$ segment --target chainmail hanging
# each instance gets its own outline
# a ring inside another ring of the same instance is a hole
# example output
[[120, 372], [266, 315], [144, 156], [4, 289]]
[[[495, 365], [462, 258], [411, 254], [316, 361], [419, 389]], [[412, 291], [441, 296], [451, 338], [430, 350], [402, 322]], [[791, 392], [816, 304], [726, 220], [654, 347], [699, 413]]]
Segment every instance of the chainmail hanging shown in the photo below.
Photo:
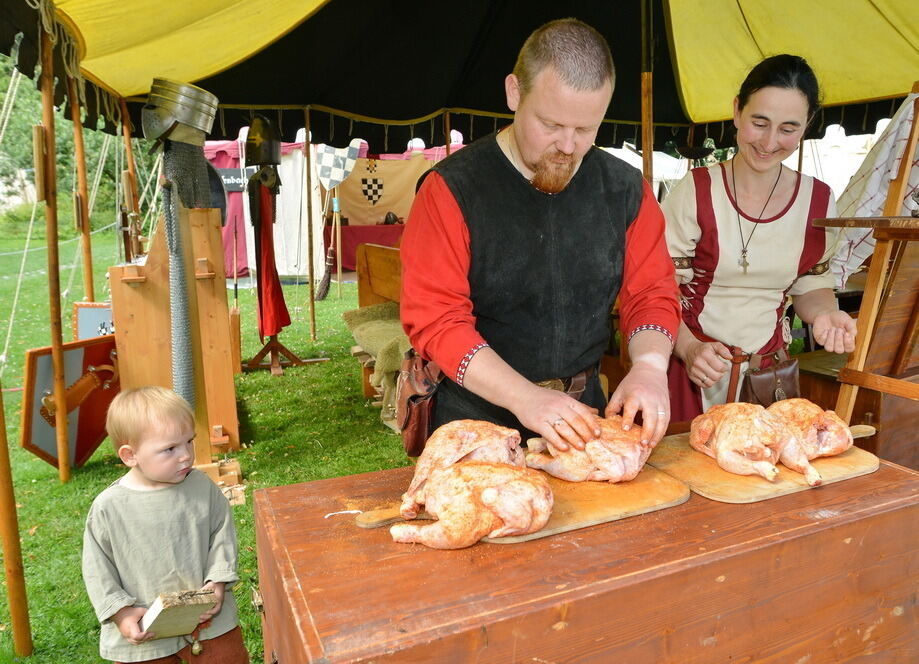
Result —
[[173, 389], [194, 408], [195, 404], [194, 374], [185, 265], [178, 226], [179, 218], [179, 201], [185, 208], [196, 208], [211, 207], [211, 194], [206, 159], [200, 146], [165, 140], [163, 166], [164, 172], [163, 193], [165, 217], [165, 234], [169, 258], [169, 267]]

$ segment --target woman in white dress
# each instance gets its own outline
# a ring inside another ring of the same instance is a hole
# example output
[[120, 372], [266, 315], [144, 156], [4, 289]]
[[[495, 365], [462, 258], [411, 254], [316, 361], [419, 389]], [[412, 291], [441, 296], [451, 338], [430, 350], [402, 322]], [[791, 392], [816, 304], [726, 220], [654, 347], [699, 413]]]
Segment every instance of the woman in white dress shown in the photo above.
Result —
[[737, 153], [729, 162], [692, 170], [673, 190], [662, 205], [667, 221], [666, 236], [681, 292], [682, 321], [669, 372], [672, 421], [688, 421], [714, 404], [737, 400], [740, 380], [752, 355], [762, 355], [762, 366], [768, 366], [775, 353], [787, 348], [791, 335], [784, 315], [789, 295], [800, 319], [812, 325], [815, 341], [831, 352], [852, 352], [857, 328], [852, 318], [837, 308], [829, 265], [839, 232], [813, 226], [812, 219], [835, 216], [835, 202], [827, 184], [786, 167], [781, 163], [797, 149], [806, 128], [819, 107], [819, 88], [815, 74], [802, 57], [781, 54], [763, 60], [747, 75], [734, 102]]

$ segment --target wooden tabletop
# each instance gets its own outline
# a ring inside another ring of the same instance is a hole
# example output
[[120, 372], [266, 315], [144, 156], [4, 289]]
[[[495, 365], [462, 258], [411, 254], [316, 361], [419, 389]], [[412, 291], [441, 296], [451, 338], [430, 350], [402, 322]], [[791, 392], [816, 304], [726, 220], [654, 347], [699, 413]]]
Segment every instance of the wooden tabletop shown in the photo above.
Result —
[[[442, 551], [392, 542], [387, 528], [359, 529], [348, 510], [372, 510], [388, 504], [410, 484], [412, 467], [259, 490], [254, 493], [262, 595], [269, 585], [284, 589], [284, 610], [292, 614], [309, 661], [423, 661], [416, 658], [450, 652], [436, 661], [468, 661], [476, 652], [489, 653], [478, 661], [552, 661], [562, 652], [609, 656], [609, 639], [621, 641], [624, 653], [644, 661], [712, 661], [729, 653], [698, 647], [701, 659], [662, 655], [668, 637], [734, 618], [740, 621], [730, 641], [733, 653], [759, 651], [763, 661], [780, 661], [804, 647], [828, 647], [835, 629], [834, 646], [868, 653], [853, 615], [840, 616], [819, 606], [809, 611], [814, 602], [828, 602], [837, 609], [855, 592], [858, 615], [875, 610], [886, 616], [871, 638], [888, 648], [916, 647], [916, 607], [908, 602], [919, 566], [919, 474], [886, 462], [873, 474], [757, 503], [730, 506], [693, 495], [686, 503], [660, 511], [518, 544], [478, 544], [463, 550]], [[728, 643], [728, 634], [699, 635], [702, 644]], [[718, 611], [718, 621], [693, 620], [693, 614]], [[539, 643], [539, 659], [520, 658]], [[786, 604], [784, 618], [769, 613]], [[891, 574], [881, 573], [882, 565], [896, 565]], [[726, 601], [735, 604], [731, 613], [720, 607]], [[395, 655], [415, 647], [413, 657]], [[886, 604], [871, 596], [882, 592]], [[858, 570], [876, 570], [860, 578]]]
[[851, 227], [881, 229], [898, 229], [919, 230], [919, 217], [905, 216], [899, 216], [895, 217], [862, 217], [818, 219], [813, 220], [814, 226], [821, 227]]

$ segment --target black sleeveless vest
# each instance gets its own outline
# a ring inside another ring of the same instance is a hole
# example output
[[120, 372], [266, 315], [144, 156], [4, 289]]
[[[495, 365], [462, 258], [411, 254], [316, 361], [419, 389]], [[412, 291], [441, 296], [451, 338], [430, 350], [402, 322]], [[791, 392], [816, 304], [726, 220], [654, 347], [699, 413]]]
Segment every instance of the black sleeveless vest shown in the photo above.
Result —
[[[620, 288], [627, 228], [638, 214], [643, 192], [641, 172], [596, 147], [589, 151], [568, 186], [556, 195], [539, 192], [509, 163], [492, 134], [466, 147], [433, 167], [444, 179], [462, 212], [469, 231], [471, 259], [469, 278], [476, 327], [495, 352], [526, 378], [536, 381], [568, 377], [597, 364], [609, 340], [609, 313]], [[515, 417], [449, 381], [443, 381], [435, 410], [435, 425], [461, 417], [474, 417], [521, 428]], [[597, 379], [582, 400], [601, 409], [605, 406]]]

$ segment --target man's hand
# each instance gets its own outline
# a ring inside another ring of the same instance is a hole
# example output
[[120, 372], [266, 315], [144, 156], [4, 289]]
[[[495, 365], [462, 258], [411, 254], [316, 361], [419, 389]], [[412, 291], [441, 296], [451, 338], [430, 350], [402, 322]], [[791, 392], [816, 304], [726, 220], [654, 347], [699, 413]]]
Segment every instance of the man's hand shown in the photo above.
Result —
[[814, 340], [830, 352], [841, 353], [854, 351], [856, 332], [856, 322], [845, 312], [836, 309], [832, 309], [820, 313], [815, 316], [812, 324]]
[[124, 638], [133, 645], [138, 645], [141, 643], [155, 638], [155, 633], [142, 631], [140, 627], [140, 621], [145, 614], [147, 609], [143, 607], [133, 606], [120, 608], [111, 618], [118, 628]]
[[670, 419], [669, 396], [665, 360], [658, 355], [647, 359], [637, 358], [630, 370], [616, 388], [605, 410], [605, 415], [609, 417], [622, 411], [623, 427], [628, 430], [633, 425], [635, 416], [639, 410], [642, 414], [642, 444], [655, 446], [665, 433]]
[[683, 362], [690, 380], [695, 384], [703, 388], [709, 387], [720, 380], [726, 372], [730, 370], [732, 356], [730, 350], [721, 342], [705, 342], [694, 340], [685, 346], [682, 357]]
[[225, 583], [208, 581], [200, 590], [213, 590], [216, 603], [208, 612], [202, 614], [199, 618], [199, 623], [203, 623], [209, 621], [221, 611], [225, 593]]
[[570, 446], [583, 451], [586, 442], [599, 436], [600, 432], [593, 416], [597, 414], [597, 409], [582, 403], [559, 391], [532, 385], [530, 389], [516, 401], [515, 408], [511, 409], [525, 427], [539, 434], [557, 449], [564, 452]]

